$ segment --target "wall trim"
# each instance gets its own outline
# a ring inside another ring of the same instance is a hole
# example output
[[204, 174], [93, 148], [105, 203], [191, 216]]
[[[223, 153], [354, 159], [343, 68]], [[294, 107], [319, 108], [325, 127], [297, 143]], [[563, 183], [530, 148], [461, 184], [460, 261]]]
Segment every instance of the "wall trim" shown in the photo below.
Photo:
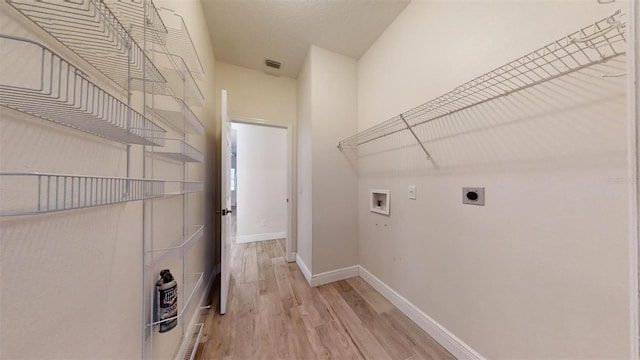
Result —
[[296, 263], [303, 274], [303, 275], [309, 284], [311, 286], [312, 275], [309, 269], [304, 262], [300, 256], [296, 253]]
[[639, 271], [640, 225], [638, 218], [640, 203], [640, 151], [638, 147], [640, 140], [640, 50], [638, 43], [638, 30], [640, 30], [640, 6], [632, 0], [629, 4], [629, 22], [626, 35], [628, 43], [627, 60], [627, 77], [628, 85], [627, 92], [629, 124], [629, 137], [628, 141], [629, 151], [629, 186], [630, 199], [629, 206], [630, 217], [629, 240], [630, 280], [629, 288], [630, 306], [629, 310], [630, 322], [630, 359], [640, 359], [640, 313], [638, 295], [639, 287]]
[[311, 276], [311, 286], [314, 287], [350, 278], [354, 277], [359, 276], [360, 272], [360, 265], [357, 265], [344, 268], [321, 273]]
[[278, 239], [282, 239], [287, 237], [286, 231], [284, 232], [278, 232], [268, 233], [256, 234], [237, 236], [236, 243], [244, 243], [262, 241]]
[[423, 312], [410, 302], [368, 271], [361, 266], [358, 266], [359, 270], [359, 276], [374, 288], [417, 325], [426, 332], [458, 359], [485, 359], [484, 357], [436, 321]]

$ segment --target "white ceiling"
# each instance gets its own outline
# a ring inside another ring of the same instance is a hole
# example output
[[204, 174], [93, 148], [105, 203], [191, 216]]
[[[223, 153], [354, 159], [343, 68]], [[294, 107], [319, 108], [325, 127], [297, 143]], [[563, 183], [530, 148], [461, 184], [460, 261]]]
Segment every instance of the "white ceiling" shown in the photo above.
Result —
[[298, 74], [310, 45], [315, 45], [348, 56], [358, 59], [408, 4], [410, 0], [218, 0], [203, 0], [203, 5], [217, 60], [249, 68], [267, 71], [263, 61], [268, 58], [281, 62], [283, 67], [277, 74], [295, 78]]

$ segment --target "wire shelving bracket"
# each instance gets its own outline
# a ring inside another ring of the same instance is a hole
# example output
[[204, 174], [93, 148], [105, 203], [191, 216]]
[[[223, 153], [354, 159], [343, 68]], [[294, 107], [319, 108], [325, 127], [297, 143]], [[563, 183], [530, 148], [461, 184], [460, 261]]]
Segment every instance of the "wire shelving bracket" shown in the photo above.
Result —
[[83, 73], [47, 48], [36, 42], [30, 40], [0, 35], [0, 48], [4, 50], [1, 70], [0, 95], [0, 105], [85, 132], [121, 143], [164, 146], [165, 130], [111, 95], [87, 79]]
[[411, 129], [423, 124], [542, 83], [598, 63], [602, 63], [626, 53], [625, 23], [622, 19], [623, 14], [617, 10], [613, 15], [581, 29], [496, 69], [459, 86], [449, 92], [379, 124], [342, 140], [338, 142], [338, 147], [348, 158], [358, 158], [358, 147], [396, 133], [410, 131], [429, 158], [430, 157], [425, 146]]

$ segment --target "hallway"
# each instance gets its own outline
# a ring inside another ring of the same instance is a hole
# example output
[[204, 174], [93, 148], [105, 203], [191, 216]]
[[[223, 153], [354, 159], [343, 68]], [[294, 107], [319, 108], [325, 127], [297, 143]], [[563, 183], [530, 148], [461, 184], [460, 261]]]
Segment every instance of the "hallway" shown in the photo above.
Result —
[[286, 263], [284, 259], [284, 239], [241, 244], [234, 247], [228, 313], [222, 316], [216, 311], [206, 325], [205, 334], [206, 342], [199, 358], [204, 359], [232, 358], [237, 359], [307, 359], [311, 358], [358, 359], [453, 359], [451, 355], [359, 277], [313, 288], [309, 286], [295, 263]]

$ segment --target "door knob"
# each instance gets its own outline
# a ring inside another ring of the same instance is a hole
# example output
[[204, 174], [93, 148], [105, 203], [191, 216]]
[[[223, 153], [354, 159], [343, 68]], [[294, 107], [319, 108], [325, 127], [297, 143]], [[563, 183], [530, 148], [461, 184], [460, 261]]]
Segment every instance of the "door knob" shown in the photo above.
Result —
[[221, 214], [223, 216], [227, 216], [225, 215], [229, 214], [233, 213], [233, 211], [228, 209], [223, 209], [221, 210], [216, 210], [216, 214]]

